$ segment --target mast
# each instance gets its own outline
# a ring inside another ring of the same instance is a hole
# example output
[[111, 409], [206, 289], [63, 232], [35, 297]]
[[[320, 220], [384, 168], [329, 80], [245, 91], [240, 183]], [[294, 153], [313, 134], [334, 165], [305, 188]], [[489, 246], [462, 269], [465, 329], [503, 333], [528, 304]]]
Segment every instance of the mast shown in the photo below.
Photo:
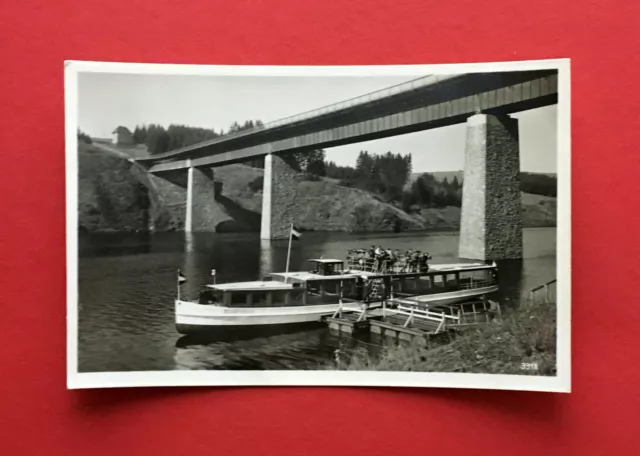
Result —
[[288, 279], [288, 275], [290, 259], [291, 249], [292, 240], [293, 228], [293, 223], [291, 223], [290, 227], [289, 240], [287, 258], [286, 264], [285, 279], [284, 283], [287, 283]]

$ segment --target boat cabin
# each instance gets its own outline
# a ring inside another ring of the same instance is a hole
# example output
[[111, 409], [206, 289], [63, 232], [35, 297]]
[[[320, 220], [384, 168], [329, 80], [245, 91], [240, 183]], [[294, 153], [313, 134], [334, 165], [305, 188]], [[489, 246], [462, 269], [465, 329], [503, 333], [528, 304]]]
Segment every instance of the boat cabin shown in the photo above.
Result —
[[344, 263], [342, 260], [332, 259], [324, 259], [312, 259], [308, 260], [312, 265], [311, 273], [314, 274], [323, 276], [340, 275], [344, 274]]
[[273, 281], [257, 281], [253, 282], [240, 282], [223, 284], [207, 285], [207, 289], [200, 294], [199, 303], [201, 304], [218, 305], [228, 307], [265, 307], [294, 305], [303, 301], [304, 290], [300, 288], [296, 288], [291, 284]]
[[432, 265], [428, 273], [416, 274], [405, 274], [394, 277], [394, 290], [397, 295], [402, 296], [424, 295], [455, 291], [478, 289], [497, 286], [497, 268], [493, 265], [474, 263], [472, 264], [450, 264]]

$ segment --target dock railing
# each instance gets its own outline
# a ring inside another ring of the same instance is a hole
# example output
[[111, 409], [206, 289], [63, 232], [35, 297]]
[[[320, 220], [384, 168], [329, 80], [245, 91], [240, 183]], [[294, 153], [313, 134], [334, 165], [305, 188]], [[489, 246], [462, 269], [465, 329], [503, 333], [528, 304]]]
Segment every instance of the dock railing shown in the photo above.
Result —
[[444, 312], [436, 312], [418, 308], [414, 306], [410, 306], [398, 305], [398, 307], [394, 309], [386, 309], [386, 312], [394, 314], [406, 316], [408, 317], [403, 326], [406, 327], [416, 319], [426, 320], [439, 324], [435, 332], [438, 333], [444, 331], [448, 324], [458, 324], [460, 320], [460, 317], [455, 315], [450, 315]]
[[482, 288], [494, 285], [497, 283], [494, 280], [490, 279], [486, 280], [472, 280], [472, 281], [468, 283], [464, 283], [460, 284], [460, 289], [471, 289]]
[[540, 302], [549, 303], [555, 301], [556, 297], [557, 279], [554, 279], [549, 281], [544, 284], [534, 288], [530, 290], [529, 297], [533, 302]]

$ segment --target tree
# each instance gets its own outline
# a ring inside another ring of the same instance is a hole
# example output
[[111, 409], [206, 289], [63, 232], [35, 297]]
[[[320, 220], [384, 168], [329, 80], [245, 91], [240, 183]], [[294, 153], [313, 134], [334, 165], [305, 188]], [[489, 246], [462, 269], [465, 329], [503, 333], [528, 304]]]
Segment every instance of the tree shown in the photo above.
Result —
[[147, 127], [145, 126], [136, 126], [133, 133], [133, 139], [136, 144], [145, 144], [147, 139]]
[[321, 149], [313, 151], [303, 154], [304, 163], [301, 165], [305, 172], [319, 176], [326, 176], [325, 151]]
[[79, 129], [77, 131], [77, 138], [81, 141], [87, 144], [92, 144], [92, 140], [90, 136]]
[[[146, 144], [150, 153], [157, 154], [182, 148], [191, 145], [214, 139], [222, 135], [222, 132], [217, 132], [213, 129], [186, 126], [181, 124], [170, 124], [166, 130], [163, 126], [155, 124], [151, 124], [148, 126], [136, 126], [133, 135], [135, 143]], [[258, 124], [262, 125], [262, 122], [249, 120], [241, 124], [234, 122], [231, 126], [229, 133], [256, 128]]]
[[147, 128], [146, 143], [148, 149], [151, 154], [158, 154], [166, 152], [169, 150], [169, 144], [170, 138], [163, 126], [152, 124]]

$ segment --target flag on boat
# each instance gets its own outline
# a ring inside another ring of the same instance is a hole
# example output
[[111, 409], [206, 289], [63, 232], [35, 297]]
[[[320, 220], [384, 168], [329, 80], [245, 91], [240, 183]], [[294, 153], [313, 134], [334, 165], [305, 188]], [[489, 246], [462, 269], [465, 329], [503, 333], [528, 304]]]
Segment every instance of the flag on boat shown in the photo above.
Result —
[[211, 272], [211, 276], [216, 276], [216, 269], [212, 269]]
[[178, 270], [177, 275], [177, 279], [179, 284], [186, 282], [186, 278], [184, 276], [181, 272], [182, 271]]
[[293, 226], [295, 225], [291, 225], [291, 235], [292, 239], [297, 240], [303, 235]]

